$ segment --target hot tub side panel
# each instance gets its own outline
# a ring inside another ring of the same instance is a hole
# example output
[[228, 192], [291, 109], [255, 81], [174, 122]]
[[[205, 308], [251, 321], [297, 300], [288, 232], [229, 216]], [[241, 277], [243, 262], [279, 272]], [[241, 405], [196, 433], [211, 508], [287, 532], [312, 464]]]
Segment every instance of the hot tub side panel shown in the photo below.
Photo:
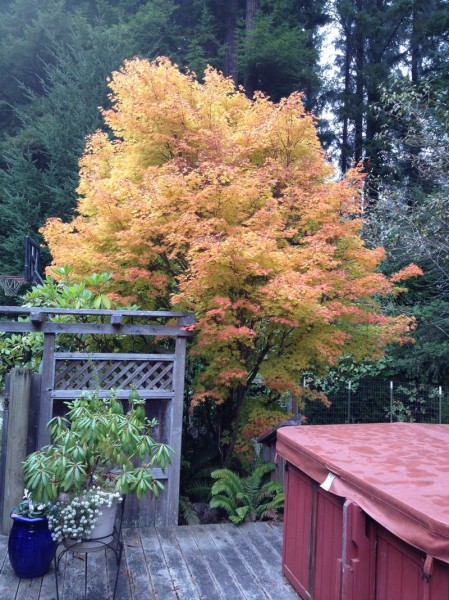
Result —
[[286, 476], [286, 497], [283, 556], [283, 572], [304, 600], [335, 600], [340, 598], [343, 524], [343, 500], [320, 489], [315, 482], [290, 464]]
[[292, 465], [287, 465], [285, 484], [286, 499], [284, 517], [283, 562], [283, 573], [289, 580], [304, 600], [310, 599], [310, 585], [309, 578], [312, 574], [311, 565], [311, 534], [313, 519], [313, 488], [311, 480]]

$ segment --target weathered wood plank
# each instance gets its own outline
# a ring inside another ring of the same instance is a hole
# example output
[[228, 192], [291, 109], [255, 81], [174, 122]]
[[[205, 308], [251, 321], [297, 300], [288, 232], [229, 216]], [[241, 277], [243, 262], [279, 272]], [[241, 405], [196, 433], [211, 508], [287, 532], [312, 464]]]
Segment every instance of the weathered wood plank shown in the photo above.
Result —
[[[169, 392], [162, 390], [138, 390], [139, 395], [142, 399], [155, 400], [165, 399], [170, 400], [174, 397], [174, 392]], [[74, 389], [70, 390], [60, 390], [52, 392], [52, 398], [55, 400], [67, 400], [79, 397], [82, 392], [87, 390], [83, 389]], [[128, 390], [120, 390], [116, 392], [116, 397], [119, 399], [128, 399], [130, 391]], [[111, 392], [107, 390], [100, 390], [97, 395], [101, 398], [111, 397]]]
[[264, 525], [261, 523], [245, 523], [238, 527], [246, 536], [257, 549], [267, 563], [272, 564], [280, 564], [282, 556], [280, 549], [277, 544], [273, 544], [272, 540], [267, 538]]
[[120, 354], [114, 353], [91, 353], [57, 352], [55, 355], [56, 360], [64, 360], [66, 361], [83, 359], [96, 361], [109, 360], [117, 360], [118, 355], [121, 360], [146, 361], [161, 360], [162, 358], [164, 362], [169, 361], [175, 361], [175, 354], [143, 354], [121, 353]]
[[4, 504], [5, 482], [6, 453], [8, 438], [7, 431], [8, 433], [9, 411], [8, 405], [9, 401], [9, 384], [10, 376], [8, 375], [5, 382], [5, 406], [3, 411], [2, 436], [1, 443], [0, 466], [0, 533], [2, 533], [2, 526], [4, 515], [3, 516], [4, 508], [7, 510], [11, 507], [5, 507]]
[[8, 538], [5, 536], [0, 536], [0, 570], [2, 566], [8, 552]]
[[172, 463], [169, 469], [169, 476], [167, 490], [168, 497], [167, 502], [167, 520], [165, 526], [178, 525], [179, 495], [182, 432], [182, 425], [184, 394], [184, 389], [186, 350], [186, 339], [178, 337], [176, 340], [174, 372], [174, 389], [175, 393], [173, 401], [169, 407], [168, 412], [169, 414], [167, 430], [169, 435], [170, 444], [174, 451], [172, 459]]
[[155, 593], [156, 600], [175, 600], [179, 597], [175, 594], [174, 585], [165, 558], [165, 556], [161, 548], [158, 536], [154, 527], [140, 528], [140, 534], [142, 546]]
[[[185, 561], [188, 566], [189, 570], [193, 577], [200, 593], [200, 597], [204, 600], [221, 600], [226, 598], [221, 592], [216, 580], [208, 567], [208, 563], [200, 551], [189, 527], [180, 527], [176, 529], [176, 537]], [[233, 594], [228, 597], [235, 597]]]
[[59, 596], [61, 600], [84, 600], [85, 590], [87, 586], [86, 571], [87, 566], [86, 559], [86, 555], [82, 553], [76, 553], [68, 552], [66, 558], [66, 564], [64, 573], [64, 577], [59, 577]]
[[27, 439], [27, 454], [34, 452], [37, 448], [39, 413], [40, 400], [42, 376], [36, 373], [32, 373], [31, 394], [29, 412], [28, 434]]
[[[149, 528], [124, 530], [124, 540], [125, 544], [118, 581], [116, 600], [297, 600], [298, 596], [282, 576], [280, 553], [282, 538], [282, 524], [252, 523], [237, 527], [230, 524], [163, 528]], [[84, 597], [85, 577], [85, 566], [87, 566], [86, 600], [112, 600], [117, 566], [114, 553], [110, 550], [87, 554], [81, 553], [73, 555], [69, 552], [63, 558], [59, 566], [60, 600], [79, 600]], [[53, 565], [50, 571], [43, 579], [19, 581], [15, 576], [7, 558], [7, 538], [0, 535], [0, 600], [56, 600], [56, 592]]]
[[15, 599], [16, 600], [36, 600], [36, 598], [40, 598], [40, 593], [42, 581], [42, 578], [38, 578], [36, 579], [21, 579], [19, 585]]
[[93, 552], [86, 554], [87, 566], [86, 599], [87, 600], [105, 600], [110, 597], [112, 599], [112, 595], [109, 596], [108, 587], [108, 574], [106, 568], [106, 550], [102, 550], [98, 552]]
[[8, 434], [8, 442], [5, 459], [4, 488], [2, 519], [1, 529], [3, 534], [9, 534], [12, 523], [8, 512], [23, 499], [24, 479], [22, 463], [26, 459], [30, 399], [31, 393], [32, 370], [24, 368], [15, 368], [11, 370], [10, 379]]
[[[117, 310], [95, 309], [72, 309], [52, 308], [40, 307], [39, 309], [42, 313], [50, 315], [81, 315], [104, 316], [111, 316], [117, 314]], [[177, 317], [192, 318], [194, 314], [190, 313], [171, 311], [152, 311], [130, 310], [124, 310], [120, 313], [125, 317], [154, 318], [172, 318]], [[30, 307], [0, 306], [0, 314], [9, 314], [26, 315], [36, 311], [36, 308]]]
[[[130, 581], [127, 564], [126, 554], [124, 549], [119, 569], [119, 572], [117, 580], [117, 585], [116, 589], [115, 600], [129, 600], [133, 599], [130, 587]], [[107, 551], [107, 564], [106, 562], [108, 580], [109, 592], [108, 600], [112, 600], [114, 592], [114, 588], [116, 584], [117, 570], [118, 567], [116, 557], [112, 551]]]
[[283, 537], [283, 529], [281, 523], [261, 522], [259, 525], [261, 533], [272, 543], [273, 547], [282, 559]]
[[8, 557], [7, 555], [4, 560], [2, 568], [0, 572], [0, 598], [3, 600], [15, 600], [19, 584], [19, 580], [14, 573]]
[[[54, 568], [54, 561], [47, 573], [42, 579], [42, 584], [40, 592], [39, 600], [56, 600], [56, 584]], [[59, 573], [61, 580], [63, 580], [65, 573], [66, 557], [64, 557], [61, 562], [59, 566]]]
[[284, 582], [279, 575], [281, 568], [280, 561], [271, 562], [267, 562], [243, 532], [241, 526], [237, 527], [231, 524], [223, 524], [222, 529], [233, 542], [237, 551], [258, 580], [263, 590], [264, 594], [261, 598], [268, 598], [271, 600], [297, 600], [297, 596], [288, 583]]
[[[258, 578], [255, 578], [253, 573], [242, 559], [240, 555], [236, 552], [235, 545], [228, 537], [219, 524], [215, 525], [208, 525], [206, 529], [219, 553], [221, 557], [216, 559], [218, 569], [224, 564], [227, 565], [230, 571], [240, 587], [244, 592], [243, 597], [252, 600], [259, 600], [265, 596], [258, 582]], [[221, 585], [221, 578], [219, 582]]]
[[173, 326], [131, 325], [127, 325], [117, 326], [108, 324], [92, 323], [79, 323], [45, 322], [40, 324], [24, 321], [19, 322], [11, 321], [0, 321], [0, 331], [6, 331], [18, 333], [35, 332], [54, 334], [58, 333], [87, 334], [103, 334], [107, 335], [111, 334], [130, 335], [166, 336], [189, 337], [189, 333], [179, 327]]
[[163, 527], [156, 529], [160, 545], [170, 572], [172, 580], [174, 584], [174, 590], [182, 600], [197, 600], [200, 598], [198, 589], [195, 584], [191, 574], [186, 564], [182, 553], [177, 542], [173, 528]]
[[151, 581], [142, 547], [138, 529], [124, 529], [124, 535], [125, 553], [126, 557], [127, 569], [132, 597], [136, 599], [150, 599], [154, 598], [154, 594]]
[[[245, 587], [240, 585], [218, 550], [213, 539], [213, 533], [207, 528], [199, 526], [192, 526], [177, 529], [177, 535], [179, 540], [179, 532], [186, 530], [193, 536], [200, 551], [213, 576], [214, 576], [223, 598], [240, 598], [245, 599], [252, 596], [247, 596], [245, 592]], [[259, 599], [260, 597], [260, 589], [259, 591]]]
[[39, 408], [39, 415], [37, 437], [37, 447], [41, 448], [50, 442], [50, 435], [47, 426], [53, 415], [53, 409], [52, 392], [54, 385], [54, 365], [55, 337], [55, 333], [49, 333], [44, 335], [42, 367], [41, 396]]

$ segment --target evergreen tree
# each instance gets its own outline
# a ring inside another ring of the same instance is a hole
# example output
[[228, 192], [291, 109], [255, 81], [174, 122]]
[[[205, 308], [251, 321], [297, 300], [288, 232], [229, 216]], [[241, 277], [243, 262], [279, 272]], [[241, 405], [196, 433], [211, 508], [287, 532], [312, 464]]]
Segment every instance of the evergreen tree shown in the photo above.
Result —
[[255, 90], [261, 90], [276, 101], [294, 91], [302, 91], [305, 95], [305, 105], [308, 110], [315, 109], [321, 88], [321, 83], [319, 71], [320, 45], [319, 28], [326, 23], [325, 1], [284, 0], [277, 2], [270, 0], [261, 0], [257, 3], [252, 0], [248, 0], [247, 4], [245, 26], [240, 29], [239, 56], [240, 78], [249, 97]]
[[[59, 0], [33, 1], [15, 0], [0, 20], [0, 29], [4, 34], [0, 43], [0, 55], [4, 102], [0, 109], [0, 273], [22, 274], [24, 237], [30, 235], [39, 240], [38, 230], [49, 216], [58, 216], [68, 221], [73, 215], [78, 177], [78, 161], [84, 149], [85, 137], [101, 125], [97, 106], [107, 106], [107, 75], [121, 65], [124, 59], [137, 53], [159, 53], [175, 47], [176, 43], [168, 34], [175, 10], [174, 3], [157, 0], [144, 3], [95, 1], [70, 3]], [[20, 21], [22, 28], [20, 34], [15, 34], [14, 30]], [[50, 259], [47, 253], [44, 263]]]
[[384, 174], [383, 147], [379, 145], [379, 135], [384, 123], [375, 109], [380, 100], [381, 86], [386, 84], [390, 75], [405, 70], [409, 70], [411, 79], [416, 82], [425, 70], [436, 68], [441, 52], [435, 51], [446, 47], [449, 30], [449, 8], [446, 2], [436, 0], [429, 2], [418, 0], [334, 0], [334, 10], [341, 34], [335, 43], [341, 54], [337, 62], [339, 70], [337, 80], [333, 84], [338, 91], [334, 96], [337, 118], [341, 127], [340, 150], [340, 165], [343, 172], [354, 162], [364, 161], [368, 175], [366, 193], [368, 201], [376, 200], [378, 193], [378, 178]]
[[408, 295], [399, 295], [391, 310], [405, 311], [417, 319], [414, 345], [406, 349], [398, 347], [390, 352], [396, 376], [418, 379], [447, 384], [449, 380], [449, 264], [449, 203], [448, 199], [449, 179], [449, 150], [446, 131], [449, 118], [447, 90], [440, 90], [433, 80], [423, 80], [420, 86], [414, 86], [403, 79], [395, 82], [394, 87], [384, 98], [382, 107], [389, 124], [384, 131], [384, 139], [392, 150], [384, 157], [391, 173], [381, 182], [379, 199], [371, 214], [368, 233], [372, 243], [382, 243], [386, 247], [388, 259], [384, 267], [387, 271], [400, 268], [412, 259], [424, 270], [424, 276], [412, 283]]

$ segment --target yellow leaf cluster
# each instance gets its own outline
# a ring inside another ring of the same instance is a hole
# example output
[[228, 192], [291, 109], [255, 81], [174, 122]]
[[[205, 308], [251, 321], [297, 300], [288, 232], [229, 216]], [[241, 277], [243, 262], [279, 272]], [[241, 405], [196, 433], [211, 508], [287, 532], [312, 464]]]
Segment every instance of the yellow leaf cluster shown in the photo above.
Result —
[[209, 68], [201, 84], [192, 73], [183, 73], [165, 57], [152, 62], [135, 58], [110, 77], [111, 109], [103, 111], [104, 120], [112, 135], [99, 131], [90, 137], [80, 164], [78, 215], [68, 224], [52, 218], [42, 230], [56, 264], [70, 264], [79, 276], [97, 270], [114, 272], [115, 291], [147, 308], [173, 307], [195, 311], [198, 319], [194, 350], [208, 365], [197, 388], [197, 399], [209, 397], [219, 401], [235, 386], [245, 386], [257, 371], [273, 387], [296, 390], [300, 370], [334, 362], [340, 355], [352, 352], [361, 357], [380, 353], [384, 345], [405, 335], [411, 324], [405, 320], [383, 317], [375, 297], [394, 292], [394, 283], [376, 272], [384, 250], [367, 248], [360, 237], [361, 221], [360, 206], [361, 173], [354, 169], [342, 181], [336, 181], [318, 142], [313, 117], [305, 112], [299, 93], [275, 104], [259, 93], [251, 101], [226, 78]]

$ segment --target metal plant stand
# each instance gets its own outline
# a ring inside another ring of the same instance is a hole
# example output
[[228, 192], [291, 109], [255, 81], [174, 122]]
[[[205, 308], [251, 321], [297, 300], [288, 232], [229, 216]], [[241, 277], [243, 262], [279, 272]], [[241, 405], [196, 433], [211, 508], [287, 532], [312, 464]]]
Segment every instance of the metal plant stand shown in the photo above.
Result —
[[[97, 552], [103, 549], [110, 549], [115, 555], [117, 566], [112, 600], [115, 599], [123, 549], [123, 539], [122, 528], [125, 502], [126, 496], [124, 496], [122, 501], [119, 505], [112, 535], [96, 538], [82, 538], [75, 542], [69, 547], [62, 549], [60, 552], [56, 551], [54, 559], [56, 592], [56, 599], [59, 600], [59, 582], [58, 571], [60, 562], [67, 553], [81, 553], [86, 555], [84, 566], [84, 600], [86, 600], [87, 588], [87, 555], [90, 552]], [[97, 544], [95, 548], [90, 550], [85, 545], [89, 543]]]

